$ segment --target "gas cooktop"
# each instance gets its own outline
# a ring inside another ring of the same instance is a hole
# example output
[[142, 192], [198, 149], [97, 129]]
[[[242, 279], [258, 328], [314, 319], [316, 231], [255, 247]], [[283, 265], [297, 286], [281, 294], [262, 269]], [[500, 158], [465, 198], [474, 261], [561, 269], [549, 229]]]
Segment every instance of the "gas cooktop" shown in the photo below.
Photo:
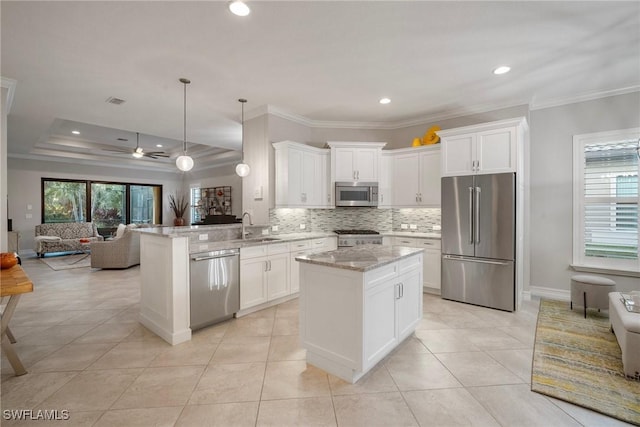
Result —
[[351, 229], [347, 229], [345, 230], [334, 230], [334, 234], [335, 233], [339, 235], [377, 235], [380, 233], [379, 232], [372, 230], [365, 230]]

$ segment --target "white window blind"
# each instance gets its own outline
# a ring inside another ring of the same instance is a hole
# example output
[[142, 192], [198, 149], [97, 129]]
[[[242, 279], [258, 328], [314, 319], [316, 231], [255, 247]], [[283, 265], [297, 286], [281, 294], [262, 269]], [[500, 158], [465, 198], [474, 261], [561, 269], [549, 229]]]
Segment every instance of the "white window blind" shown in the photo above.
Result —
[[574, 263], [585, 266], [620, 269], [638, 271], [638, 207], [639, 203], [638, 182], [638, 139], [633, 134], [621, 139], [619, 135], [606, 135], [581, 136], [574, 143], [574, 161], [578, 162], [574, 171], [574, 213], [578, 227], [574, 227]]

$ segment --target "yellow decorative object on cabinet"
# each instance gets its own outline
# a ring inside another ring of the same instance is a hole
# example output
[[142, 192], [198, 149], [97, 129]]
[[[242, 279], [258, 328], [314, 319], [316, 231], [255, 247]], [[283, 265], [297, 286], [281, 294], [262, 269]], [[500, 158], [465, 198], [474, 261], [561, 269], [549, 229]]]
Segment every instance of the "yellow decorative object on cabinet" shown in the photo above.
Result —
[[417, 137], [413, 139], [412, 147], [417, 147], [422, 145], [422, 142], [420, 138], [418, 137]]
[[425, 134], [422, 141], [423, 145], [428, 145], [435, 144], [439, 142], [440, 138], [436, 133], [438, 131], [442, 129], [439, 126], [435, 125], [428, 129], [428, 130]]

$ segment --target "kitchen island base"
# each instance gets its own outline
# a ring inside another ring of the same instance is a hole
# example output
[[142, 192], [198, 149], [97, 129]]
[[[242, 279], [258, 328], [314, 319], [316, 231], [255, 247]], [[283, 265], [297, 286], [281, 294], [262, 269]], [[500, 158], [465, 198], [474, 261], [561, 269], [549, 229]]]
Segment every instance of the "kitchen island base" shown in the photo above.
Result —
[[[369, 267], [364, 271], [342, 266], [332, 267], [327, 264], [321, 265], [305, 262], [300, 263], [300, 330], [301, 346], [307, 350], [307, 362], [350, 383], [354, 383], [363, 376], [413, 332], [422, 318], [422, 249], [403, 248], [403, 256], [379, 266]], [[346, 255], [341, 250], [324, 253], [337, 258]]]

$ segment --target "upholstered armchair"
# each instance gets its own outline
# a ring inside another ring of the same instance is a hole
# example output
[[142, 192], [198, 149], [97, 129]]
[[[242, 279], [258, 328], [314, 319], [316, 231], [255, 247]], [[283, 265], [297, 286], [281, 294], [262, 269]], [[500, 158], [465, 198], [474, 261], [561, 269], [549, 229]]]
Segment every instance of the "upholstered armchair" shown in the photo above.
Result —
[[91, 268], [114, 269], [121, 269], [140, 264], [140, 240], [139, 233], [131, 230], [136, 227], [128, 226], [124, 227], [121, 235], [116, 234], [115, 238], [101, 242], [92, 242], [90, 246], [91, 252]]

